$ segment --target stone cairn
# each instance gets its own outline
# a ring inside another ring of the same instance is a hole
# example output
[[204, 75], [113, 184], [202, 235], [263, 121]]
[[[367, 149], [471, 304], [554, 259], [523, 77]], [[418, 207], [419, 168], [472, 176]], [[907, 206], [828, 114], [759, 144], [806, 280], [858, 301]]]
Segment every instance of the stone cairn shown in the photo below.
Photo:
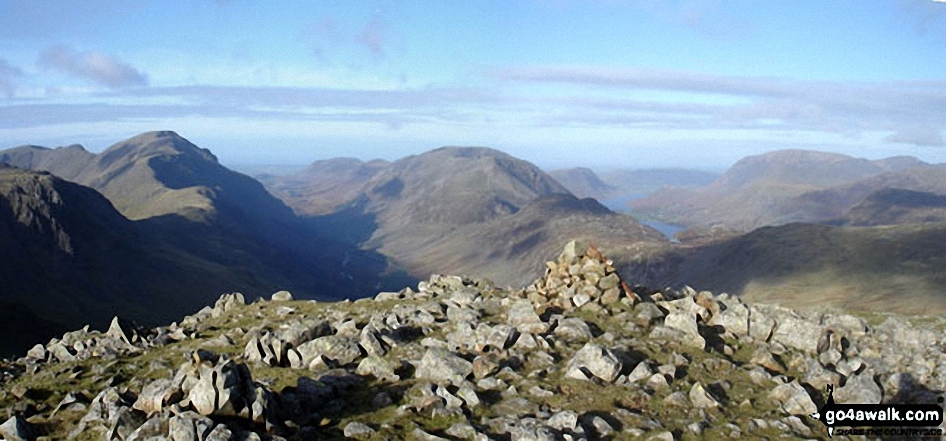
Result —
[[579, 308], [591, 303], [606, 306], [620, 301], [632, 307], [641, 299], [622, 281], [611, 260], [605, 258], [595, 246], [578, 241], [571, 241], [565, 246], [564, 250], [556, 260], [547, 262], [545, 275], [526, 288], [525, 292], [527, 296], [537, 307], [544, 308], [552, 307], [567, 311], [574, 308]]

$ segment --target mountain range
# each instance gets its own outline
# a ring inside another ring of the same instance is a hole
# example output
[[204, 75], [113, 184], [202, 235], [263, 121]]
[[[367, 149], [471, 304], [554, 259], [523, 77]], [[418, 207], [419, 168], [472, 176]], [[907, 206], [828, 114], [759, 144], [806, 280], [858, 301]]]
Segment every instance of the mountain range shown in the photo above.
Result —
[[[386, 257], [351, 246], [299, 218], [285, 204], [268, 193], [258, 181], [225, 168], [208, 150], [198, 148], [173, 132], [149, 132], [116, 144], [96, 155], [76, 146], [52, 149], [28, 145], [0, 152], [0, 162], [21, 168], [6, 167], [5, 204], [12, 207], [3, 214], [10, 233], [5, 238], [13, 241], [2, 261], [10, 281], [0, 300], [22, 306], [61, 328], [87, 323], [101, 324], [119, 312], [128, 318], [148, 323], [179, 318], [181, 312], [207, 302], [206, 298], [180, 297], [189, 285], [209, 293], [241, 291], [252, 297], [290, 286], [305, 298], [337, 299], [366, 296], [389, 284], [415, 280], [389, 266]], [[15, 345], [36, 337], [23, 332]], [[24, 228], [33, 228], [35, 234], [14, 234]], [[44, 173], [26, 172], [27, 167]]]
[[658, 191], [645, 198], [629, 202], [634, 214], [691, 227], [719, 225], [746, 232], [763, 226], [800, 222], [830, 222], [843, 217], [846, 211], [874, 192], [888, 188], [897, 188], [937, 193], [946, 191], [946, 166], [930, 165], [912, 157], [895, 157], [874, 161], [837, 154], [802, 150], [782, 150], [744, 158], [708, 185], [694, 189], [669, 188]]
[[[340, 158], [318, 161], [295, 175], [261, 175], [259, 181], [222, 166], [214, 155], [172, 132], [149, 132], [118, 143], [97, 154], [76, 145], [54, 149], [29, 145], [0, 152], [0, 203], [0, 277], [3, 326], [10, 327], [2, 351], [22, 351], [26, 344], [86, 323], [100, 325], [116, 314], [149, 324], [171, 320], [209, 300], [180, 294], [242, 291], [251, 298], [280, 289], [291, 289], [298, 298], [336, 299], [361, 297], [428, 277], [431, 273], [476, 274], [515, 289], [542, 275], [533, 262], [551, 259], [566, 241], [577, 239], [597, 246], [626, 279], [644, 287], [689, 286], [798, 305], [833, 304], [851, 308], [916, 312], [946, 311], [946, 299], [936, 288], [946, 281], [944, 227], [946, 168], [905, 157], [874, 161], [818, 152], [784, 151], [746, 158], [721, 175], [672, 169], [636, 171], [620, 185], [587, 169], [546, 172], [530, 163], [486, 147], [444, 147], [390, 162]], [[624, 197], [645, 185], [663, 188], [633, 204], [633, 213], [694, 225], [676, 244], [628, 214], [616, 213], [590, 195]]]
[[336, 209], [334, 213], [312, 216], [313, 222], [339, 232], [361, 246], [389, 257], [415, 277], [423, 277], [433, 272], [483, 274], [500, 284], [523, 285], [538, 276], [528, 263], [538, 258], [547, 259], [567, 240], [578, 237], [599, 244], [610, 250], [660, 247], [668, 241], [657, 232], [642, 225], [633, 218], [613, 212], [592, 199], [579, 199], [554, 178], [534, 165], [494, 149], [471, 147], [444, 147], [388, 163], [380, 161], [363, 162], [349, 159], [319, 161], [297, 175], [263, 177], [263, 183], [298, 213], [315, 214], [324, 212], [327, 198]]

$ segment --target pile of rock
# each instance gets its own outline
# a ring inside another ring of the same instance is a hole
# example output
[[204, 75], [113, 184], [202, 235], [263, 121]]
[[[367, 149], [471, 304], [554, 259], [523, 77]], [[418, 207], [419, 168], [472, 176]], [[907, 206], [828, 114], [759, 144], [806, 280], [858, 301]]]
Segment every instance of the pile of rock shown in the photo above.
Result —
[[571, 241], [566, 245], [563, 253], [553, 262], [548, 262], [544, 277], [537, 280], [525, 290], [527, 296], [532, 302], [541, 307], [553, 307], [565, 310], [581, 307], [589, 303], [609, 305], [623, 300], [632, 306], [638, 298], [621, 279], [612, 262], [604, 257], [597, 248], [579, 241]]

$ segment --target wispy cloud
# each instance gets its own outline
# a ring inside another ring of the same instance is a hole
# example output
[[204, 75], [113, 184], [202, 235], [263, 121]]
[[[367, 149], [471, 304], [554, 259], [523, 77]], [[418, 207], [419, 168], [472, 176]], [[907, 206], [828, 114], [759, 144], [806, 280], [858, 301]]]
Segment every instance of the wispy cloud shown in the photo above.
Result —
[[[914, 136], [896, 136], [897, 141], [921, 145], [935, 145], [936, 138], [916, 136], [918, 126], [929, 135], [946, 128], [946, 122], [941, 119], [942, 109], [946, 108], [946, 81], [846, 82], [803, 80], [769, 77], [748, 77], [709, 74], [696, 72], [617, 68], [601, 66], [524, 66], [492, 70], [485, 73], [488, 77], [515, 83], [552, 83], [593, 88], [609, 88], [632, 92], [646, 91], [688, 94], [687, 102], [657, 103], [634, 100], [607, 99], [591, 101], [575, 97], [575, 121], [606, 124], [641, 121], [673, 127], [679, 124], [690, 127], [807, 130], [835, 133], [856, 133], [864, 131], [901, 131], [908, 127]], [[739, 104], [716, 104], [709, 96], [728, 96]], [[568, 119], [568, 115], [556, 115], [554, 124]]]
[[[317, 121], [376, 124], [383, 129], [397, 129], [426, 124], [493, 130], [498, 126], [520, 130], [546, 129], [606, 132], [613, 128], [648, 131], [658, 139], [669, 131], [685, 132], [697, 140], [721, 131], [748, 133], [759, 139], [775, 140], [787, 133], [822, 135], [822, 139], [851, 139], [868, 132], [874, 140], [923, 146], [942, 146], [946, 121], [942, 121], [942, 109], [946, 108], [946, 81], [909, 81], [864, 83], [718, 75], [696, 72], [614, 68], [598, 66], [531, 66], [496, 69], [485, 74], [491, 81], [480, 87], [454, 87], [390, 88], [381, 90], [298, 87], [181, 86], [118, 89], [77, 99], [9, 103], [0, 107], [0, 128], [22, 128], [47, 124], [169, 119], [190, 116], [255, 120]], [[523, 85], [541, 86], [547, 83], [566, 83], [567, 87], [518, 87]]]
[[888, 143], [896, 143], [911, 144], [921, 146], [941, 147], [946, 146], [941, 131], [936, 129], [926, 128], [914, 128], [901, 130], [885, 138], [884, 141]]
[[41, 68], [56, 70], [112, 88], [143, 86], [148, 86], [148, 76], [127, 63], [113, 56], [104, 53], [92, 51], [80, 52], [66, 45], [55, 45], [40, 54], [37, 63]]
[[4, 96], [8, 98], [12, 97], [16, 91], [17, 88], [15, 82], [15, 78], [23, 76], [23, 71], [19, 68], [10, 64], [4, 59], [0, 58], [0, 96]]

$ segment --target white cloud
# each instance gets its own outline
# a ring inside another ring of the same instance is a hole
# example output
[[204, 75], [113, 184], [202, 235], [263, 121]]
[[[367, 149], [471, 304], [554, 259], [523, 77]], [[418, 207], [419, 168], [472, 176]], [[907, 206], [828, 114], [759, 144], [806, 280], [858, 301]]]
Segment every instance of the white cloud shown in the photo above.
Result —
[[56, 70], [84, 79], [95, 82], [110, 88], [137, 87], [148, 86], [148, 76], [127, 63], [107, 54], [93, 51], [85, 52], [80, 52], [66, 45], [57, 45], [49, 48], [40, 55], [37, 64], [42, 68]]

